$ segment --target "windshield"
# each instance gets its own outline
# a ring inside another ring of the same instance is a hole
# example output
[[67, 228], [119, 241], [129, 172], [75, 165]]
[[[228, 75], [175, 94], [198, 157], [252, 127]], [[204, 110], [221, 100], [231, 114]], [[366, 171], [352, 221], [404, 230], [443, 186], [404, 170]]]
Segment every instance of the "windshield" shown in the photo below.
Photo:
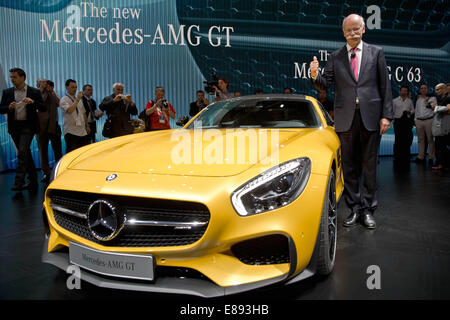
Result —
[[304, 100], [263, 99], [262, 99], [253, 99], [249, 100], [231, 100], [214, 103], [207, 107], [186, 129], [190, 129], [211, 128], [315, 128], [320, 126], [321, 124], [314, 107], [311, 102]]

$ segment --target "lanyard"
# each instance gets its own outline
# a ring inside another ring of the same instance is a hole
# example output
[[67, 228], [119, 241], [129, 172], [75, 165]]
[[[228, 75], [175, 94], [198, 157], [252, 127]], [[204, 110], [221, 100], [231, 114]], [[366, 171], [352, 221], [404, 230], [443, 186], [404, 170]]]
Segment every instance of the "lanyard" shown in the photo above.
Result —
[[[70, 96], [66, 94], [66, 96], [73, 102], [71, 103], [75, 103], [75, 100]], [[75, 110], [76, 110], [77, 114], [79, 113], [78, 110], [78, 105]]]

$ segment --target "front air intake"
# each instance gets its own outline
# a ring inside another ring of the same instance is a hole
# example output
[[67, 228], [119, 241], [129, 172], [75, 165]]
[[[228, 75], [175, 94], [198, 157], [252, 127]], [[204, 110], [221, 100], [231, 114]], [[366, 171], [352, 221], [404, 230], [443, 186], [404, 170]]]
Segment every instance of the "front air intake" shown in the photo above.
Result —
[[231, 250], [235, 257], [245, 264], [254, 265], [264, 265], [277, 264], [290, 263], [289, 246], [288, 238], [282, 235], [276, 234], [278, 235], [270, 235], [247, 240], [239, 243], [232, 246]]

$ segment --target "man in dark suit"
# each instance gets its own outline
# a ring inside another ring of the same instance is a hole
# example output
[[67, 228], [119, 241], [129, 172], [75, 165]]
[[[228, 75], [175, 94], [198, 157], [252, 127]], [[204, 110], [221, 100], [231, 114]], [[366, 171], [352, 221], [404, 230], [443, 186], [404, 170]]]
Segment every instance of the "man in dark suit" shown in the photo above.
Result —
[[[45, 111], [45, 106], [41, 93], [38, 89], [25, 85], [26, 75], [22, 69], [18, 68], [9, 69], [11, 81], [15, 87], [3, 90], [2, 99], [0, 105], [0, 114], [8, 114], [8, 130], [17, 148], [17, 158], [18, 160], [16, 172], [15, 183], [11, 190], [16, 191], [20, 191], [24, 189], [36, 189], [38, 185], [36, 170], [30, 149], [31, 142], [35, 134], [39, 132], [39, 122], [37, 110], [41, 111]], [[29, 183], [25, 184], [25, 177], [28, 172]]]
[[58, 112], [59, 100], [56, 95], [49, 90], [48, 80], [41, 78], [37, 80], [37, 86], [41, 92], [46, 109], [46, 112], [38, 112], [40, 130], [37, 136], [37, 139], [40, 152], [41, 169], [44, 174], [40, 182], [49, 183], [50, 179], [50, 170], [48, 154], [48, 146], [50, 141], [51, 143], [54, 154], [54, 162], [57, 163], [62, 156], [61, 129], [58, 123]]
[[372, 229], [377, 227], [373, 214], [378, 205], [376, 172], [379, 144], [381, 136], [389, 129], [390, 123], [393, 118], [392, 95], [388, 71], [382, 48], [362, 42], [362, 37], [365, 31], [364, 21], [362, 17], [352, 13], [343, 20], [343, 32], [347, 42], [346, 46], [330, 54], [322, 75], [318, 72], [319, 66], [316, 56], [310, 64], [311, 76], [314, 86], [319, 89], [327, 88], [334, 83], [336, 94], [334, 104], [334, 111], [335, 129], [341, 141], [344, 178], [344, 198], [351, 211], [349, 216], [344, 222], [344, 226], [348, 227], [356, 224], [360, 217], [367, 228]]
[[108, 117], [111, 121], [111, 127], [112, 129], [109, 138], [117, 137], [133, 133], [133, 127], [130, 122], [131, 115], [137, 115], [138, 113], [136, 105], [133, 101], [131, 94], [124, 95], [124, 85], [121, 83], [115, 83], [113, 86], [113, 95], [105, 97], [99, 107], [100, 110], [106, 112]]
[[89, 84], [85, 84], [83, 87], [83, 95], [82, 99], [84, 107], [86, 111], [86, 116], [87, 116], [90, 129], [90, 133], [88, 135], [89, 143], [95, 143], [95, 138], [97, 130], [96, 125], [96, 121], [103, 115], [102, 111], [97, 109], [96, 101], [92, 98], [93, 92], [93, 87]]

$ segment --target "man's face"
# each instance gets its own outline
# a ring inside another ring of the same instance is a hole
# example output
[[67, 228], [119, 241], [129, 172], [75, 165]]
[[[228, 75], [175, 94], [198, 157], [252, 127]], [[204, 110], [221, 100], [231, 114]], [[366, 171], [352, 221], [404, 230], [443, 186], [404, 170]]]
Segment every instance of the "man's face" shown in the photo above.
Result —
[[421, 95], [427, 95], [428, 93], [428, 89], [426, 85], [421, 85], [419, 91]]
[[42, 90], [43, 92], [47, 87], [48, 85], [46, 80], [44, 79], [38, 79], [37, 82], [37, 88]]
[[116, 86], [113, 89], [114, 96], [115, 95], [123, 94], [124, 88], [123, 86]]
[[203, 92], [199, 92], [198, 94], [197, 92], [197, 101], [204, 101], [205, 96]]
[[75, 82], [71, 82], [66, 88], [68, 94], [73, 96], [73, 94], [74, 96], [77, 90], [77, 84]]
[[350, 15], [346, 20], [343, 26], [343, 32], [348, 44], [353, 48], [354, 48], [359, 44], [362, 39], [362, 37], [365, 32], [365, 26], [363, 25], [361, 20], [359, 16], [355, 15]]
[[23, 85], [25, 81], [25, 77], [21, 77], [17, 72], [11, 72], [10, 75], [10, 79], [14, 86], [18, 87], [19, 86]]
[[90, 86], [86, 86], [84, 90], [83, 89], [83, 93], [85, 96], [90, 98], [92, 96], [93, 92], [93, 88]]
[[440, 96], [444, 96], [446, 93], [446, 85], [442, 85], [440, 86], [436, 86], [435, 89], [436, 93]]
[[226, 91], [227, 87], [227, 85], [223, 80], [219, 80], [218, 83], [219, 89], [222, 91]]
[[406, 88], [401, 88], [400, 91], [400, 96], [404, 98], [407, 97], [408, 93], [408, 89]]
[[320, 90], [319, 93], [319, 100], [323, 101], [324, 100], [325, 100], [327, 96], [327, 92], [323, 90]]
[[157, 89], [156, 91], [155, 89], [155, 94], [156, 100], [163, 99], [165, 94], [165, 91], [162, 89]]

